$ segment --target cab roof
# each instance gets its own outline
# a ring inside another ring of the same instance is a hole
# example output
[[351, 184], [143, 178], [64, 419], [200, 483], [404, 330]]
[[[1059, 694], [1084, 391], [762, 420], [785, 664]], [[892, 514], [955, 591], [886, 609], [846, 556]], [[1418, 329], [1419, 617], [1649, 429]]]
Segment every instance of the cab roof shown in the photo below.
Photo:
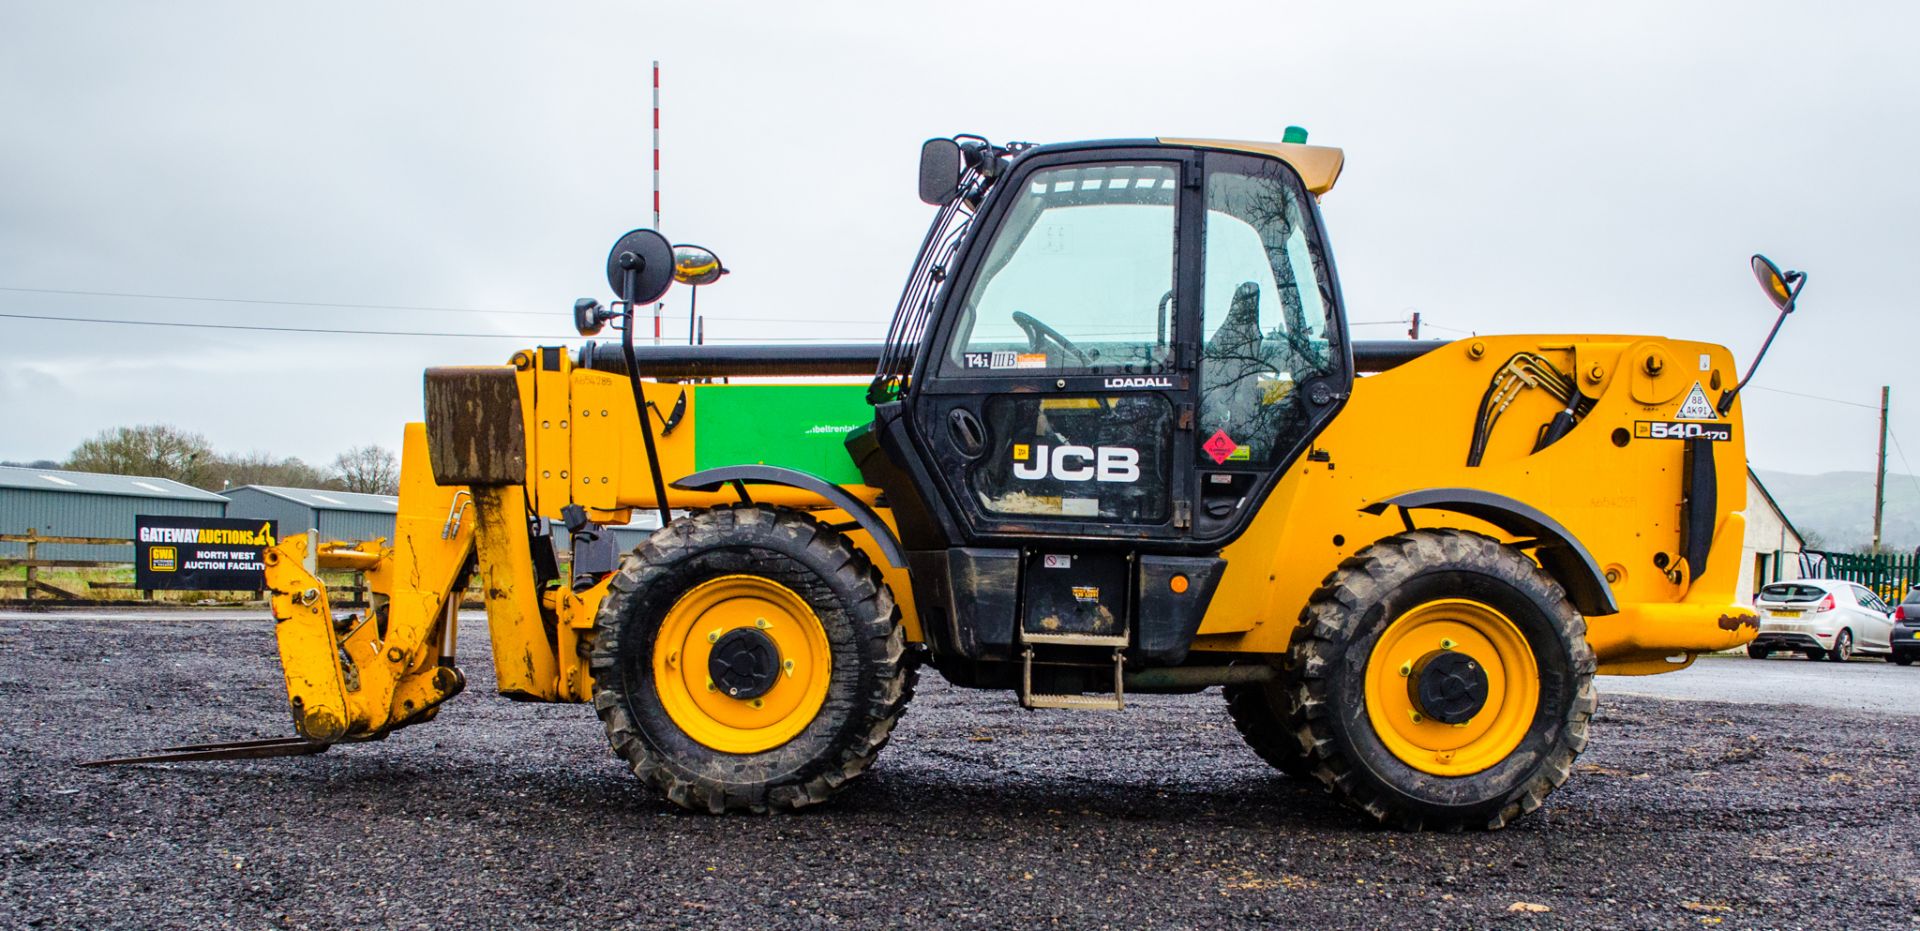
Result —
[[1043, 144], [1024, 149], [1019, 157], [1080, 150], [1164, 146], [1240, 152], [1276, 158], [1288, 163], [1299, 175], [1308, 191], [1318, 197], [1332, 189], [1343, 167], [1344, 153], [1342, 149], [1296, 143], [1161, 137], [1145, 139], [1105, 139]]
[[1316, 196], [1323, 195], [1332, 189], [1344, 165], [1344, 151], [1339, 148], [1294, 143], [1162, 137], [1158, 140], [1160, 144], [1242, 152], [1273, 157], [1286, 162], [1297, 171], [1308, 190]]

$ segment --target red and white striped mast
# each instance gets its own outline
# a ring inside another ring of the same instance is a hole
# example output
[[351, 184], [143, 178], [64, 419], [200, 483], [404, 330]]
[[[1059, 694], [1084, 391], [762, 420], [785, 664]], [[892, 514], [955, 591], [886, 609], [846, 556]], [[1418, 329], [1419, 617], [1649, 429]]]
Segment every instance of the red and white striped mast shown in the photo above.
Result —
[[[660, 63], [655, 59], [652, 63], [653, 145], [652, 186], [653, 192], [653, 229], [659, 231], [661, 223], [660, 192]], [[655, 345], [660, 345], [662, 336], [662, 316], [663, 302], [655, 302], [653, 324]]]

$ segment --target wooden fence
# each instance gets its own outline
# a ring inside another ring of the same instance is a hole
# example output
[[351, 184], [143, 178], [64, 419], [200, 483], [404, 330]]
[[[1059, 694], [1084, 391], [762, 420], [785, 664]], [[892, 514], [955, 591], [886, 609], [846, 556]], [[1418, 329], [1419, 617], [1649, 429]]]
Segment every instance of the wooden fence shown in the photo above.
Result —
[[[20, 601], [53, 605], [102, 605], [125, 600], [101, 598], [101, 593], [134, 590], [137, 582], [84, 580], [85, 590], [74, 591], [51, 584], [41, 577], [43, 569], [135, 569], [132, 560], [39, 559], [39, 546], [44, 545], [130, 546], [136, 542], [130, 538], [104, 538], [40, 535], [32, 528], [25, 534], [0, 534], [0, 542], [25, 544], [24, 558], [0, 557], [0, 570], [24, 569], [24, 580], [0, 579], [0, 592], [21, 587]], [[363, 574], [354, 573], [351, 586], [329, 586], [332, 607], [366, 607], [368, 591]], [[150, 589], [139, 592], [143, 603], [156, 602], [155, 591]], [[252, 601], [265, 601], [265, 592], [255, 591]]]

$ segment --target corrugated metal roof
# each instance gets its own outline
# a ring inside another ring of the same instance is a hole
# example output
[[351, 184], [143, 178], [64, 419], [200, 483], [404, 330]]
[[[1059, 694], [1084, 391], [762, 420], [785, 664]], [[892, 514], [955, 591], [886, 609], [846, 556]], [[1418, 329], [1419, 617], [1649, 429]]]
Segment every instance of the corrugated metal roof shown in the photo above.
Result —
[[308, 507], [323, 510], [392, 514], [397, 513], [397, 496], [366, 494], [320, 489], [310, 489], [257, 485], [248, 485], [228, 490], [250, 489]]
[[15, 488], [88, 494], [105, 494], [136, 497], [223, 502], [227, 499], [217, 494], [164, 478], [14, 467], [0, 467], [0, 488]]

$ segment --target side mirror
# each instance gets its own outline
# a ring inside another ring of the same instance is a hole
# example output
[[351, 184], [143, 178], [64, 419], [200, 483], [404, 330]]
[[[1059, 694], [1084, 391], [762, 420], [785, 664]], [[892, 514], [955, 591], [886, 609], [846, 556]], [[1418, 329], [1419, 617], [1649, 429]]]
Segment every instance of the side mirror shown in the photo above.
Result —
[[690, 286], [702, 286], [718, 280], [727, 271], [712, 251], [695, 245], [674, 245], [673, 250], [673, 281]]
[[961, 148], [955, 140], [948, 138], [933, 138], [923, 143], [919, 167], [919, 196], [927, 205], [944, 206], [957, 194], [962, 174]]
[[1779, 311], [1773, 326], [1743, 378], [1731, 389], [1723, 391], [1716, 405], [1717, 412], [1724, 417], [1739, 393], [1751, 380], [1787, 315], [1793, 311], [1797, 297], [1807, 282], [1806, 273], [1791, 270], [1784, 272], [1764, 255], [1754, 254], [1750, 261], [1751, 269], [1773, 303]]
[[636, 229], [622, 236], [610, 251], [607, 266], [609, 286], [622, 301], [634, 305], [653, 303], [665, 293], [674, 280], [673, 251], [666, 238], [651, 229]]
[[1756, 278], [1762, 285], [1770, 299], [1779, 310], [1786, 313], [1791, 313], [1797, 292], [1791, 285], [1803, 277], [1799, 272], [1782, 272], [1772, 261], [1763, 255], [1756, 254], [1751, 257], [1751, 267]]

